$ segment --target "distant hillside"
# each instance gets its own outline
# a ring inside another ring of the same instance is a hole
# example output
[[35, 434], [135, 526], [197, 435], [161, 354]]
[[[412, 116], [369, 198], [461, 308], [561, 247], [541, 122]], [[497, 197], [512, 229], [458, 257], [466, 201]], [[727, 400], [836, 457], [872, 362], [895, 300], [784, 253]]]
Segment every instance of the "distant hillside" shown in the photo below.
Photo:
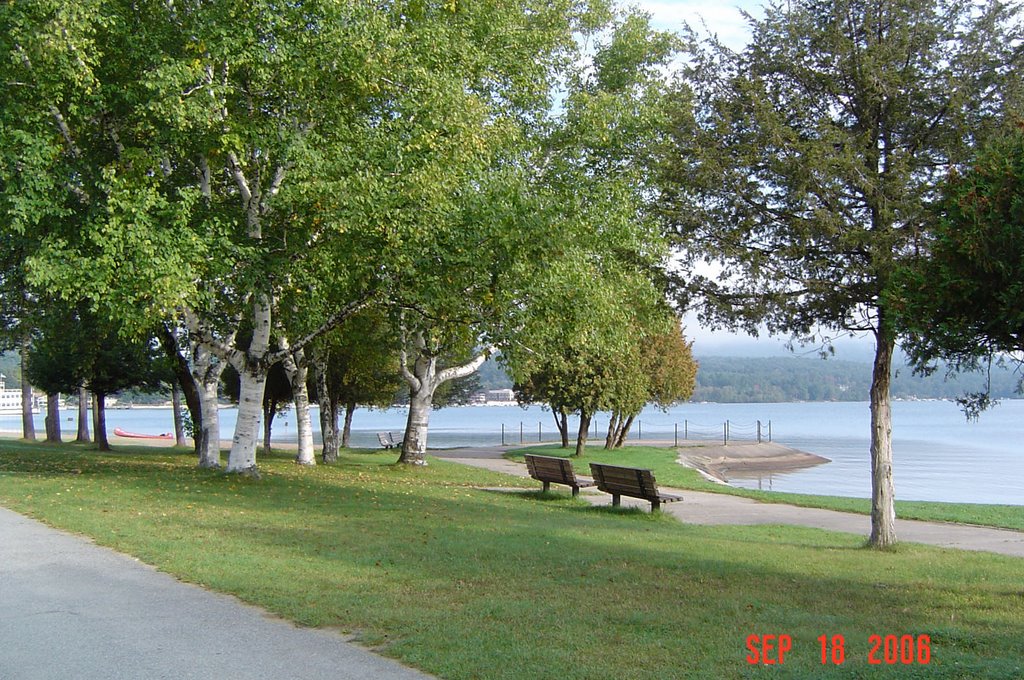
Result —
[[490, 356], [481, 367], [478, 373], [480, 389], [485, 390], [491, 390], [511, 388], [513, 386], [512, 381], [508, 376], [504, 369], [498, 362], [494, 356]]
[[20, 388], [21, 384], [21, 378], [20, 355], [15, 352], [5, 352], [0, 355], [0, 371], [6, 378], [6, 388], [11, 389]]
[[[774, 357], [748, 358], [713, 356], [697, 356], [699, 367], [694, 401], [724, 402], [863, 401], [868, 400], [871, 377], [871, 363], [797, 357]], [[909, 367], [903, 366], [895, 371], [892, 390], [894, 398], [953, 399], [967, 392], [981, 390], [985, 379], [979, 375], [960, 376], [947, 382], [942, 371], [927, 377], [915, 376]], [[992, 379], [992, 393], [995, 398], [1015, 397], [1018, 377], [1012, 370], [994, 369]]]

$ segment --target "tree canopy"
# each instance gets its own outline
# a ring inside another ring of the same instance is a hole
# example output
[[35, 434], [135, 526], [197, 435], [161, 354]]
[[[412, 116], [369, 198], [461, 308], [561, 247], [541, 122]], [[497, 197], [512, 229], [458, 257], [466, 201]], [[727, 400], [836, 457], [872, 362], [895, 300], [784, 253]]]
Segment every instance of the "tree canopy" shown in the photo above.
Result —
[[[910, 260], [897, 277], [898, 285], [893, 292], [893, 304], [908, 335], [907, 349], [920, 369], [928, 371], [938, 360], [949, 362], [953, 370], [976, 370], [1004, 354], [1017, 355], [1024, 350], [1024, 224], [1024, 123], [1018, 123], [1018, 127], [984, 145], [962, 170], [954, 170], [942, 187], [942, 198], [936, 207], [939, 217], [924, 235], [920, 256]], [[990, 403], [990, 389], [982, 389], [963, 398], [967, 414], [975, 416]]]

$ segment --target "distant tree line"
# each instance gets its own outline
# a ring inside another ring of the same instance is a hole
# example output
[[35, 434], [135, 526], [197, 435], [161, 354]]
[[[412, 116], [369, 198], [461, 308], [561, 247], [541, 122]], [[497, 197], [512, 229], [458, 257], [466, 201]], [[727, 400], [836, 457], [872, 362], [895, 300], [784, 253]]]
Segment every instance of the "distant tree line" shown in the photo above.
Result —
[[[708, 356], [698, 358], [699, 367], [693, 400], [724, 403], [759, 403], [805, 401], [868, 401], [872, 367], [870, 363], [835, 360], [825, 361], [793, 357], [748, 358]], [[957, 399], [985, 388], [986, 378], [983, 374], [960, 374], [947, 379], [943, 369], [926, 376], [915, 374], [910, 367], [904, 366], [894, 371], [892, 395], [897, 399]], [[1017, 396], [1018, 373], [1006, 367], [993, 367], [991, 378], [991, 393], [994, 398], [1011, 398]]]

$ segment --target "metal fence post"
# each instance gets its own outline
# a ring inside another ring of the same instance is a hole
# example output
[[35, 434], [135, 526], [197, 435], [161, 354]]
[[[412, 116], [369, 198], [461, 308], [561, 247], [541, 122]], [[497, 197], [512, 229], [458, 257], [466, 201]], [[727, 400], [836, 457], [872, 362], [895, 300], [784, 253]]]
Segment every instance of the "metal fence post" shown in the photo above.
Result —
[[678, 447], [678, 423], [674, 423], [674, 446]]
[[642, 437], [642, 421], [638, 420], [637, 421], [637, 436], [638, 440], [643, 438]]
[[524, 434], [523, 423], [521, 420], [520, 425], [520, 444], [524, 443]]
[[542, 422], [538, 420], [538, 442], [542, 442]]
[[762, 443], [762, 430], [761, 421], [757, 419], [756, 423], [757, 427], [756, 428], [756, 439], [757, 443]]
[[503, 447], [505, 444], [505, 426], [503, 422], [501, 425], [501, 443]]

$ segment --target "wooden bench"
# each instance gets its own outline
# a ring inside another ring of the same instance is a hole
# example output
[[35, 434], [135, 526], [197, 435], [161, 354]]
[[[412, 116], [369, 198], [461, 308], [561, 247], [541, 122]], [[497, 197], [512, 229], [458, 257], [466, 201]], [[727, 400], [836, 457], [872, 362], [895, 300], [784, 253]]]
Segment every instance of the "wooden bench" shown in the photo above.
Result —
[[650, 502], [652, 512], [659, 510], [661, 503], [675, 502], [683, 500], [681, 496], [670, 495], [659, 493], [652, 470], [593, 463], [589, 464], [598, 489], [612, 495], [612, 506], [620, 506], [620, 497], [624, 495], [642, 499]]
[[386, 449], [396, 448], [402, 446], [404, 437], [399, 432], [397, 438], [395, 437], [395, 433], [387, 432], [378, 432], [377, 435], [379, 443]]
[[548, 491], [551, 483], [563, 484], [571, 487], [573, 496], [578, 495], [579, 489], [594, 486], [595, 481], [584, 477], [577, 477], [569, 460], [564, 458], [526, 454], [525, 459], [530, 476], [543, 483], [543, 491]]

